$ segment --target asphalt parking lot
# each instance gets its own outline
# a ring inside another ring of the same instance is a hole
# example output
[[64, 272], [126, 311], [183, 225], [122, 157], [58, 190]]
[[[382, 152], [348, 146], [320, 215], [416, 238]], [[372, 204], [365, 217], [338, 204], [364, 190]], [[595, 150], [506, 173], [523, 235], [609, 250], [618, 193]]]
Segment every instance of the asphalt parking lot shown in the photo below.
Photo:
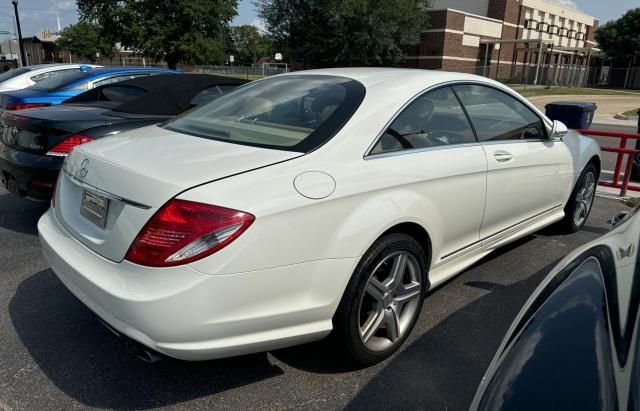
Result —
[[147, 364], [131, 357], [121, 343], [59, 282], [42, 257], [36, 233], [36, 222], [46, 207], [17, 198], [0, 189], [0, 357], [0, 410], [103, 408], [124, 410], [157, 408], [222, 409], [385, 409], [463, 410], [468, 406], [476, 386], [514, 316], [551, 267], [568, 252], [608, 230], [607, 218], [626, 207], [616, 200], [597, 198], [584, 231], [568, 236], [559, 235], [548, 229], [525, 238], [485, 259], [429, 295], [415, 330], [401, 351], [385, 362], [366, 369], [354, 369], [329, 341], [243, 357], [199, 363], [164, 360], [154, 364]]

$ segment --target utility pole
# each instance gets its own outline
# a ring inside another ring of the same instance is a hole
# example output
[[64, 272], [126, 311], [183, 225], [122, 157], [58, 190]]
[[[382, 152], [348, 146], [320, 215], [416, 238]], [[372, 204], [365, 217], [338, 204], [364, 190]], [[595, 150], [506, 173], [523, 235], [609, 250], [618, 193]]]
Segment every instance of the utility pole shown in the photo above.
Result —
[[21, 61], [21, 66], [25, 66], [26, 64], [26, 59], [21, 31], [21, 29], [18, 10], [18, 2], [17, 0], [13, 0], [12, 3], [14, 7], [15, 16], [18, 34], [18, 39], [20, 51]]

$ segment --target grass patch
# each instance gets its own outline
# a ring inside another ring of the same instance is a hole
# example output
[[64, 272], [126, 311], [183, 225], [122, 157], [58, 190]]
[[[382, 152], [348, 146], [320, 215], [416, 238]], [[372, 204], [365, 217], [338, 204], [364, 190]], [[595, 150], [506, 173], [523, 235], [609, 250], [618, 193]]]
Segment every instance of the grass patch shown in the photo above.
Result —
[[640, 109], [640, 108], [636, 109], [635, 109], [624, 112], [623, 115], [632, 117], [636, 116], [636, 117], [638, 116], [638, 112]]
[[546, 96], [569, 95], [630, 95], [637, 94], [640, 98], [640, 91], [636, 90], [597, 89], [595, 88], [529, 88], [527, 89], [515, 88], [515, 90], [525, 97]]
[[622, 202], [626, 205], [633, 208], [639, 204], [640, 204], [640, 197], [628, 197], [622, 200]]

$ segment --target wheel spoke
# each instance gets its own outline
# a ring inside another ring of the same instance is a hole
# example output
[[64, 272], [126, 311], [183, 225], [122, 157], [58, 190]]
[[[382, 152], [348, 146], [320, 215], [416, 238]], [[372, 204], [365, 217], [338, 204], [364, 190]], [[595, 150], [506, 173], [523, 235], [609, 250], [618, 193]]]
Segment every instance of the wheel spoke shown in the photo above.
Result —
[[416, 282], [411, 283], [403, 286], [397, 292], [394, 301], [399, 307], [399, 311], [401, 311], [402, 306], [411, 301], [419, 296], [421, 292], [421, 288], [420, 283]]
[[371, 296], [375, 300], [378, 302], [382, 302], [384, 294], [388, 291], [388, 287], [383, 284], [374, 277], [376, 276], [372, 276], [367, 284], [365, 288], [365, 292]]
[[585, 207], [583, 202], [579, 202], [574, 213], [574, 223], [578, 224], [582, 221], [581, 220], [586, 213]]
[[366, 344], [370, 338], [371, 338], [380, 327], [385, 317], [383, 310], [379, 309], [374, 315], [369, 318], [361, 328], [362, 341]]
[[589, 183], [586, 188], [585, 190], [584, 197], [582, 197], [587, 199], [589, 198], [593, 195], [594, 191], [595, 185], [594, 183]]
[[394, 259], [389, 278], [385, 281], [385, 285], [391, 290], [396, 290], [402, 283], [407, 263], [407, 255], [404, 253], [402, 253], [397, 255]]
[[397, 341], [400, 335], [398, 314], [394, 308], [389, 308], [384, 311], [384, 321], [386, 326], [388, 338], [393, 342]]

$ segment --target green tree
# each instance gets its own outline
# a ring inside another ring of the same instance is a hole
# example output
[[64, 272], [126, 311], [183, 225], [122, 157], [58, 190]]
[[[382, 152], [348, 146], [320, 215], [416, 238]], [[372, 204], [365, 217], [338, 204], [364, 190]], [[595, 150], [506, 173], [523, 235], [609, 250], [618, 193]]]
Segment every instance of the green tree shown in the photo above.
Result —
[[70, 25], [64, 28], [60, 34], [60, 38], [57, 41], [57, 45], [63, 50], [68, 51], [75, 55], [95, 61], [96, 57], [96, 53], [100, 53], [102, 56], [109, 57], [113, 55], [114, 45], [113, 43], [100, 36], [100, 28], [95, 24], [81, 21], [76, 24]]
[[193, 64], [208, 64], [224, 62], [226, 47], [226, 37], [229, 23], [237, 13], [237, 0], [77, 0], [81, 21], [96, 22], [101, 28], [101, 35], [111, 41], [118, 42], [136, 53], [158, 59], [164, 58], [170, 68], [175, 68], [178, 63]]
[[266, 35], [262, 34], [256, 26], [250, 25], [243, 25], [231, 27], [231, 34], [234, 46], [235, 57], [238, 64], [243, 65], [254, 65], [257, 59], [264, 56], [268, 56], [273, 54], [273, 47], [270, 38]]
[[610, 21], [597, 29], [595, 37], [599, 47], [610, 57], [621, 60], [630, 58], [640, 51], [640, 7], [627, 11], [619, 20]]
[[428, 28], [428, 16], [429, 0], [255, 0], [259, 16], [265, 21], [267, 27], [280, 51], [284, 53], [286, 59], [303, 63], [306, 66], [320, 67], [341, 66], [368, 66], [397, 65], [401, 59], [405, 48], [418, 43], [421, 30]]

